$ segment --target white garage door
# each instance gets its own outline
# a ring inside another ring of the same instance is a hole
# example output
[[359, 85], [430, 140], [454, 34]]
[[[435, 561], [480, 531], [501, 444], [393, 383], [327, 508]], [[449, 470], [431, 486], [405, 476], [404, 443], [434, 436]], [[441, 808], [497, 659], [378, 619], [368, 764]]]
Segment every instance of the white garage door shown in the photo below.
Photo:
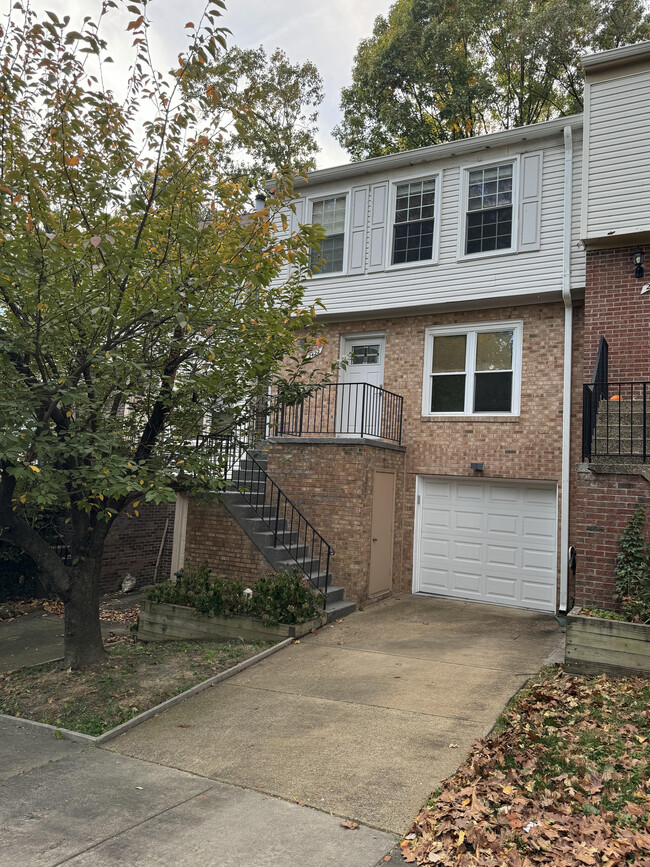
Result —
[[554, 487], [525, 482], [506, 483], [469, 479], [446, 479], [419, 477], [418, 482], [418, 518], [416, 524], [414, 591], [457, 598], [545, 611], [556, 611], [556, 491]]

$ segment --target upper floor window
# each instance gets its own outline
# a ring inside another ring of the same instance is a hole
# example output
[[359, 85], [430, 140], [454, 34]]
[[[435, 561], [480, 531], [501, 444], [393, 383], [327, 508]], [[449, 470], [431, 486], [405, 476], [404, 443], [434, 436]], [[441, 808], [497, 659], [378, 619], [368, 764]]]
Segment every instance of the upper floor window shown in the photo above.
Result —
[[472, 169], [468, 172], [468, 194], [466, 220], [465, 255], [491, 251], [508, 250], [513, 248], [513, 182], [514, 167], [513, 162], [491, 167]]
[[433, 259], [436, 182], [435, 178], [430, 178], [396, 185], [395, 212], [392, 247], [392, 265]]
[[482, 414], [518, 414], [521, 374], [521, 323], [506, 322], [465, 327], [433, 328], [427, 330], [423, 413], [428, 415], [445, 414], [475, 415]]
[[[313, 202], [312, 210], [312, 223], [318, 223], [322, 225], [327, 235], [321, 242], [320, 252], [314, 251], [312, 255], [312, 265], [318, 268], [320, 273], [335, 273], [343, 271], [345, 240], [346, 196], [338, 196]], [[326, 260], [321, 263], [323, 256]]]

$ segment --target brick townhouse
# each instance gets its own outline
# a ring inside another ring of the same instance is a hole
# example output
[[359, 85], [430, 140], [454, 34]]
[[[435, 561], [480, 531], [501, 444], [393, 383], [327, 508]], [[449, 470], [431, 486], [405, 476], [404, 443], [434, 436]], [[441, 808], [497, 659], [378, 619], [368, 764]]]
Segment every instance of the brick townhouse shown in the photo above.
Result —
[[229, 494], [224, 505], [206, 507], [180, 497], [176, 506], [170, 569], [207, 560], [214, 570], [252, 580], [257, 574], [297, 562], [315, 585], [334, 584], [334, 610], [342, 610], [342, 597], [363, 604], [396, 592], [412, 592], [554, 612], [568, 610], [574, 600], [611, 603], [616, 541], [633, 508], [649, 498], [644, 462], [645, 379], [650, 379], [649, 304], [639, 263], [650, 228], [650, 42], [584, 58], [587, 81], [585, 114], [317, 171], [297, 185], [292, 227], [315, 221], [325, 226], [324, 263], [307, 287], [307, 302], [322, 299], [325, 343], [312, 362], [316, 368], [347, 358], [336, 380], [296, 407], [283, 407], [268, 420], [265, 441], [233, 453], [233, 478], [242, 491]]

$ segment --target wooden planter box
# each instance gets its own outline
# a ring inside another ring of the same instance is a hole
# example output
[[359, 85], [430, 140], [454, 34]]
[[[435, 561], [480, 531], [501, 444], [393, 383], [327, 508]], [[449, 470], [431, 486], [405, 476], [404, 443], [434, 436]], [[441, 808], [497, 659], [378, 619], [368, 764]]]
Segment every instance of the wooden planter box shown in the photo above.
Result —
[[247, 641], [257, 641], [274, 642], [289, 638], [298, 638], [325, 624], [327, 619], [326, 613], [305, 623], [266, 625], [259, 620], [243, 617], [230, 617], [200, 614], [191, 608], [172, 604], [158, 603], [147, 600], [142, 605], [140, 610], [137, 636], [140, 641], [156, 641], [194, 639], [229, 640], [241, 638]]
[[622, 676], [638, 675], [650, 676], [650, 625], [630, 623], [584, 616], [580, 614], [581, 608], [576, 607], [567, 616], [566, 635], [565, 667], [568, 672], [582, 674], [596, 674], [603, 673]]

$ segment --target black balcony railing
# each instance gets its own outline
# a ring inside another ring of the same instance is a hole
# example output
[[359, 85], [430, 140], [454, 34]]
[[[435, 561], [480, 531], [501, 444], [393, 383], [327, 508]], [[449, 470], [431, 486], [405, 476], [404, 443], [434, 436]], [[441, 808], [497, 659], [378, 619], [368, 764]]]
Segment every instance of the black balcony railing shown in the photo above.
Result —
[[649, 454], [648, 399], [650, 395], [650, 382], [619, 382], [603, 381], [583, 385], [583, 460], [618, 458], [632, 459], [642, 463], [647, 463]]
[[337, 383], [323, 386], [296, 405], [281, 404], [274, 406], [269, 416], [269, 432], [270, 436], [293, 437], [344, 436], [370, 438], [401, 444], [402, 432], [403, 397], [374, 385], [366, 383]]
[[289, 558], [303, 573], [314, 589], [323, 594], [325, 607], [329, 578], [329, 570], [333, 549], [268, 474], [256, 458], [256, 451], [253, 441], [246, 442], [233, 435], [209, 435], [199, 436], [197, 445], [206, 449], [211, 464], [243, 497], [273, 536], [272, 547], [283, 549]]

